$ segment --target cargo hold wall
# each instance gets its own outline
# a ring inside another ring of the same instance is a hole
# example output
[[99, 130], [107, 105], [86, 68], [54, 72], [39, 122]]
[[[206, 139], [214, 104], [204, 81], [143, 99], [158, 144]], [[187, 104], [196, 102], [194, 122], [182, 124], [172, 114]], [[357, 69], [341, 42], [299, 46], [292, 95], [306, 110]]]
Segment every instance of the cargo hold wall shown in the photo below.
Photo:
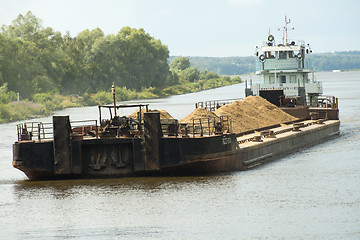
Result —
[[283, 133], [276, 135], [276, 138], [266, 138], [261, 141], [263, 142], [247, 142], [239, 144], [242, 154], [244, 160], [244, 164], [248, 166], [248, 168], [258, 165], [261, 163], [271, 161], [283, 155], [298, 151], [306, 147], [310, 147], [322, 142], [335, 135], [339, 134], [340, 121], [336, 120], [331, 120], [321, 124], [316, 124], [305, 127], [300, 129], [300, 131], [292, 131]]

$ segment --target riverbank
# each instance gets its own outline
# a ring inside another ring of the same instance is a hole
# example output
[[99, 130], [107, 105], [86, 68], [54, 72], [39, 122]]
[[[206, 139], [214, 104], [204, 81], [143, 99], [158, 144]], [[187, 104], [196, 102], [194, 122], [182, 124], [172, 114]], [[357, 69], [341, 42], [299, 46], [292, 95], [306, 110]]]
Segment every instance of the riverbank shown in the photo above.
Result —
[[[110, 90], [108, 91], [100, 91], [96, 93], [85, 93], [83, 96], [75, 95], [66, 96], [53, 93], [38, 93], [33, 96], [31, 100], [26, 99], [17, 101], [10, 101], [15, 97], [8, 97], [8, 101], [5, 100], [0, 103], [0, 123], [10, 122], [50, 115], [54, 111], [68, 108], [92, 106], [112, 103], [113, 99]], [[140, 92], [122, 87], [123, 88], [115, 87], [117, 102], [132, 100], [150, 99], [195, 92], [241, 83], [242, 81], [240, 77], [221, 77], [216, 79], [202, 80], [193, 83], [184, 81], [180, 84], [168, 87], [163, 89], [151, 88], [144, 89]], [[12, 96], [15, 94], [11, 92], [1, 94]]]

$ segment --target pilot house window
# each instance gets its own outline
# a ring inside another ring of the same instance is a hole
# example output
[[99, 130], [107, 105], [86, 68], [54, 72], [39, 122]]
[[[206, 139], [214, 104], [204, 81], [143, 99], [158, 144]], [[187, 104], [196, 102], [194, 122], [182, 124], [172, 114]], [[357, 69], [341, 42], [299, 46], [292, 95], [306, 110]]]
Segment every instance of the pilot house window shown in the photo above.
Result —
[[286, 83], [286, 76], [280, 76], [281, 83]]
[[284, 51], [279, 51], [279, 59], [286, 59], [286, 52]]
[[290, 83], [296, 83], [296, 76], [294, 75], [290, 75]]

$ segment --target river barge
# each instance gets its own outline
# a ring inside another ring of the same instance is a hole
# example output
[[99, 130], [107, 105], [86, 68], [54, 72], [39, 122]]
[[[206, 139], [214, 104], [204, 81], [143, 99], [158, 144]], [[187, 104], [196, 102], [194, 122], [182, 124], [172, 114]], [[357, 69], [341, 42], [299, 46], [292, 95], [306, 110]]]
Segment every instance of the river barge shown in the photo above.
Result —
[[[110, 120], [103, 120], [100, 113], [100, 120], [70, 122], [69, 116], [53, 116], [53, 122], [48, 124], [37, 122], [18, 124], [18, 140], [13, 145], [13, 166], [24, 172], [30, 180], [49, 179], [78, 178], [112, 178], [128, 176], [205, 174], [248, 169], [281, 156], [322, 142], [338, 134], [340, 123], [338, 119], [305, 119], [293, 122], [279, 124], [242, 133], [232, 133], [230, 120], [226, 117], [216, 118], [205, 118], [193, 119], [193, 123], [187, 124], [180, 123], [175, 119], [160, 119], [160, 112], [152, 112], [146, 111], [148, 104], [130, 105], [99, 106], [99, 112], [107, 108], [111, 114]], [[120, 117], [113, 113], [116, 108], [134, 107], [139, 108], [138, 118]]]
[[[71, 122], [69, 116], [53, 116], [53, 123], [31, 122], [17, 125], [18, 140], [13, 144], [13, 166], [22, 171], [32, 180], [45, 179], [80, 178], [112, 178], [128, 176], [205, 174], [241, 170], [246, 170], [303, 148], [313, 146], [339, 134], [339, 113], [337, 97], [322, 96], [322, 84], [308, 78], [314, 75], [304, 56], [312, 51], [303, 44], [297, 45], [293, 42], [287, 43], [287, 26], [288, 22], [285, 17], [286, 42], [276, 45], [273, 36], [269, 35], [267, 44], [262, 48], [263, 54], [259, 55], [258, 74], [264, 75], [264, 84], [245, 86], [246, 96], [258, 95], [298, 119], [296, 121], [284, 122], [240, 132], [232, 131], [232, 122], [241, 119], [232, 119], [227, 116], [199, 118], [183, 124], [175, 119], [165, 119], [160, 117], [160, 112], [150, 112], [147, 104], [125, 105], [116, 105], [114, 87], [113, 89], [114, 104], [99, 106], [99, 120], [79, 121]], [[195, 106], [214, 111], [234, 100], [201, 102]], [[116, 115], [119, 108], [138, 108], [138, 114], [134, 118]], [[103, 109], [109, 111], [109, 118], [104, 120]]]

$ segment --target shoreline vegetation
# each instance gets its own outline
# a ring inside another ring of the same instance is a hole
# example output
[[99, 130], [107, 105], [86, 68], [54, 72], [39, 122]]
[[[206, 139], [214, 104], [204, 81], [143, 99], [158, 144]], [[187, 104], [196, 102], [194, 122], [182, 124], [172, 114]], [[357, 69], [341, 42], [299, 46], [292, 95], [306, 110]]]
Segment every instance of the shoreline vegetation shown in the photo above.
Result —
[[[111, 104], [113, 100], [111, 91], [100, 91], [96, 93], [86, 93], [82, 96], [76, 95], [70, 95], [66, 96], [50, 92], [46, 93], [39, 93], [34, 95], [32, 100], [25, 99], [17, 101], [17, 95], [15, 92], [7, 90], [7, 85], [0, 87], [0, 124], [5, 123], [51, 115], [55, 111], [67, 108], [93, 106], [107, 104]], [[221, 77], [207, 80], [200, 80], [194, 83], [185, 82], [184, 84], [175, 85], [162, 89], [149, 88], [139, 92], [123, 87], [115, 87], [116, 97], [117, 102], [132, 100], [150, 99], [183, 94], [201, 91], [235, 84], [242, 83], [242, 80], [238, 77], [231, 78], [229, 77]]]
[[194, 92], [242, 82], [240, 77], [223, 77], [207, 70], [200, 70], [195, 66], [190, 66], [189, 57], [177, 57], [169, 63], [169, 52], [168, 47], [147, 33], [142, 28], [138, 29], [128, 27], [124, 27], [116, 34], [105, 35], [101, 29], [85, 30], [79, 33], [76, 37], [72, 37], [69, 32], [63, 34], [48, 27], [43, 27], [40, 20], [29, 11], [24, 15], [20, 14], [10, 25], [2, 25], [0, 32], [0, 123], [22, 120], [51, 114], [53, 111], [71, 107], [89, 106], [112, 103], [112, 96], [110, 90], [113, 84], [116, 88], [116, 98], [117, 102], [136, 99], [147, 99]]

